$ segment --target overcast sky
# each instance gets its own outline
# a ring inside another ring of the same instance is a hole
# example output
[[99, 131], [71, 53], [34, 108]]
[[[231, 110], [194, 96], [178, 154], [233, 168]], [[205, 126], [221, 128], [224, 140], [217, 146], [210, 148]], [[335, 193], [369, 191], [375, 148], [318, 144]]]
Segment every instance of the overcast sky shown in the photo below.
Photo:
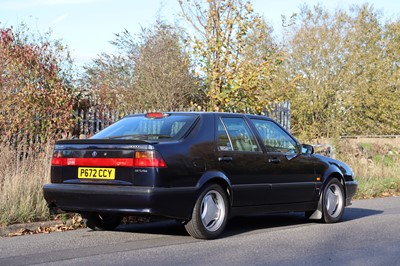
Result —
[[[52, 39], [62, 39], [63, 43], [67, 44], [77, 64], [83, 64], [89, 62], [102, 52], [113, 53], [113, 46], [108, 42], [114, 39], [114, 34], [126, 29], [133, 33], [139, 33], [141, 25], [146, 27], [155, 21], [155, 17], [160, 14], [163, 19], [171, 23], [177, 18], [180, 11], [178, 0], [57, 0], [0, 0], [0, 27], [16, 26], [22, 22], [27, 23], [29, 27], [42, 33], [52, 29]], [[373, 4], [376, 9], [381, 9], [388, 18], [399, 17], [400, 9], [400, 0], [370, 0], [326, 1], [282, 0], [278, 1], [262, 0], [252, 0], [256, 13], [263, 14], [265, 18], [273, 24], [274, 28], [278, 30], [281, 20], [281, 15], [289, 16], [294, 13], [299, 11], [299, 6], [305, 2], [310, 6], [320, 2], [326, 7], [333, 10], [338, 7], [347, 9], [351, 4], [361, 4], [367, 2]]]

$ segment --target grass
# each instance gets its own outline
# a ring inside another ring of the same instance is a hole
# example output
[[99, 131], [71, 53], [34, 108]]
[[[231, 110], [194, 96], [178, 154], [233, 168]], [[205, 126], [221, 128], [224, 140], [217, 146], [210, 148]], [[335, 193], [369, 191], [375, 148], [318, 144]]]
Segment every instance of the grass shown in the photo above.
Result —
[[400, 139], [346, 139], [340, 141], [336, 146], [337, 158], [347, 163], [352, 167], [359, 185], [358, 191], [355, 197], [357, 199], [391, 196], [400, 196], [400, 167], [397, 166], [400, 165]]
[[[52, 145], [45, 145], [45, 149], [39, 153], [29, 153], [14, 150], [7, 146], [0, 143], [0, 225], [48, 220], [50, 217], [46, 204], [43, 198], [42, 189], [43, 184], [50, 182], [50, 170], [52, 150]], [[400, 164], [400, 139], [381, 139], [376, 141], [370, 140], [342, 140], [335, 145], [335, 153], [337, 158], [349, 164], [353, 169], [356, 174], [357, 181], [359, 182], [359, 188], [355, 198], [360, 199], [389, 196], [400, 195], [400, 167], [396, 167]]]
[[22, 152], [0, 144], [0, 225], [47, 220], [49, 219], [49, 214], [46, 203], [43, 198], [42, 187], [44, 183], [48, 183], [50, 179], [51, 149], [50, 145], [47, 145], [43, 152], [38, 153], [30, 152]]

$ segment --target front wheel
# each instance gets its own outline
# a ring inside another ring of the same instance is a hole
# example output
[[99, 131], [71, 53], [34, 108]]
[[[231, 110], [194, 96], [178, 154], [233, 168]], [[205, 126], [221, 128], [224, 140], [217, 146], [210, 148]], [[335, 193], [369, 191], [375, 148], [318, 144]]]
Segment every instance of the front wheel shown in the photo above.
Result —
[[227, 196], [223, 189], [218, 184], [211, 184], [203, 189], [198, 198], [194, 207], [191, 220], [185, 224], [185, 228], [189, 234], [195, 238], [204, 239], [213, 239], [218, 237], [223, 231], [226, 225], [228, 217], [228, 201]]
[[339, 180], [333, 177], [328, 183], [323, 192], [322, 201], [322, 221], [326, 223], [333, 223], [338, 222], [342, 218], [344, 211], [345, 204], [344, 203], [344, 191], [343, 186]]
[[82, 217], [87, 220], [86, 221], [86, 226], [91, 229], [94, 230], [100, 231], [107, 230], [112, 230], [116, 228], [121, 222], [122, 221], [122, 217], [120, 215], [116, 214], [111, 214], [89, 213], [82, 213]]

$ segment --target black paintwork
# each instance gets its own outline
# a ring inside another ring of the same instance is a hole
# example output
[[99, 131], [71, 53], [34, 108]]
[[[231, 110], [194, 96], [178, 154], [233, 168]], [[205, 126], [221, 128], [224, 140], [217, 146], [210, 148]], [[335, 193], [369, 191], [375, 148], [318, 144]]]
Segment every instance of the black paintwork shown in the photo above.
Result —
[[[304, 211], [315, 210], [322, 190], [329, 179], [336, 176], [345, 186], [346, 202], [348, 206], [358, 187], [351, 170], [345, 163], [315, 154], [289, 154], [267, 151], [250, 118], [273, 120], [259, 116], [222, 113], [195, 113], [198, 118], [188, 132], [181, 139], [171, 141], [102, 139], [74, 140], [63, 140], [56, 143], [55, 149], [62, 152], [66, 157], [90, 157], [94, 150], [99, 157], [129, 158], [134, 156], [134, 152], [140, 150], [157, 150], [166, 163], [167, 168], [138, 168], [116, 167], [116, 180], [86, 180], [77, 178], [77, 166], [51, 166], [51, 184], [44, 185], [44, 195], [50, 207], [70, 211], [80, 212], [84, 211], [113, 212], [136, 215], [154, 215], [186, 220], [190, 218], [197, 196], [205, 184], [210, 182], [220, 184], [227, 191], [231, 205], [230, 210], [231, 215], [235, 215], [276, 211]], [[219, 151], [217, 147], [217, 123], [220, 117], [243, 117], [257, 139], [259, 151]], [[285, 131], [297, 144], [299, 152], [302, 145], [289, 133]]]

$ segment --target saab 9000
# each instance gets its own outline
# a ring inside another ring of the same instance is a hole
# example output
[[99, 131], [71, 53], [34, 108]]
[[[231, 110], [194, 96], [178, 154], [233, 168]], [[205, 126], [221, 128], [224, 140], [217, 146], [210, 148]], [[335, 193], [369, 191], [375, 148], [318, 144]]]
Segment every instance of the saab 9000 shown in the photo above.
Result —
[[51, 167], [51, 184], [44, 184], [44, 196], [50, 208], [79, 213], [86, 219], [87, 226], [95, 230], [112, 230], [118, 226], [124, 216], [153, 216], [175, 219], [183, 223], [188, 233], [195, 238], [208, 239], [217, 238], [223, 231], [229, 218], [236, 215], [261, 214], [272, 212], [305, 212], [307, 217], [329, 223], [338, 222], [342, 218], [345, 206], [349, 206], [357, 188], [357, 183], [349, 166], [337, 160], [315, 154], [312, 146], [302, 144], [277, 123], [268, 117], [245, 114], [198, 112], [190, 113], [181, 112], [160, 113], [129, 115], [86, 140], [61, 140], [56, 142]]

